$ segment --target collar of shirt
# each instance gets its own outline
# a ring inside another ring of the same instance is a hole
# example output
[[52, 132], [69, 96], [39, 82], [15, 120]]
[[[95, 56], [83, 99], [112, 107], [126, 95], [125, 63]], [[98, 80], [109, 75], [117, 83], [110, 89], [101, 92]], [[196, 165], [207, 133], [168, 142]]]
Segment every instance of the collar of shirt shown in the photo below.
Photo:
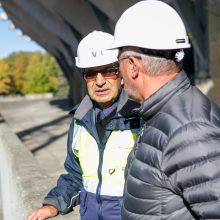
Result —
[[107, 108], [103, 109], [100, 108], [97, 104], [96, 102], [95, 105], [95, 109], [96, 119], [98, 115], [99, 114], [101, 113], [104, 117], [104, 118], [111, 114], [117, 107], [119, 100], [119, 96], [112, 105]]

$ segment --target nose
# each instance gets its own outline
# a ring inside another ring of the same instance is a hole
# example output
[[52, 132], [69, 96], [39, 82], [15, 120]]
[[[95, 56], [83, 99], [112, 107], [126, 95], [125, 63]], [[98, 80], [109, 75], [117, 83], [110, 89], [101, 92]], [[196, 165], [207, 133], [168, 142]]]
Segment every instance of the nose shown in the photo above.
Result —
[[105, 84], [106, 80], [105, 79], [102, 75], [101, 73], [97, 73], [96, 80], [96, 84], [99, 86], [103, 86], [101, 85]]

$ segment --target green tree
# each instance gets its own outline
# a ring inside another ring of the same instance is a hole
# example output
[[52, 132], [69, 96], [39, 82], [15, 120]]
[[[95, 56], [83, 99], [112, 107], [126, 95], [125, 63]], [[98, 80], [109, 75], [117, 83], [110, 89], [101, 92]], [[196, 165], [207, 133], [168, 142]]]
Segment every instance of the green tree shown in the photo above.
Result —
[[24, 80], [24, 74], [28, 65], [30, 56], [32, 54], [29, 52], [17, 52], [9, 55], [5, 60], [8, 64], [9, 68], [9, 72], [11, 77], [11, 93], [22, 93], [23, 86]]
[[24, 80], [24, 74], [28, 65], [29, 61], [29, 59], [30, 55], [26, 53], [19, 53], [16, 57], [14, 65], [14, 68], [12, 73], [13, 79], [16, 94], [17, 93], [21, 93], [22, 91]]
[[9, 94], [10, 92], [10, 86], [11, 80], [8, 70], [8, 65], [4, 60], [0, 60], [0, 94]]
[[24, 77], [24, 84], [22, 92], [25, 94], [32, 93], [39, 93], [54, 92], [56, 89], [58, 82], [57, 78], [60, 70], [57, 65], [54, 59], [47, 53], [43, 54], [43, 56], [40, 52], [36, 52], [31, 55], [29, 62], [29, 64], [26, 70]]
[[[63, 96], [68, 94], [68, 84], [56, 61], [49, 53], [31, 52], [17, 52], [15, 53], [11, 53], [7, 58], [3, 60], [7, 67], [8, 68], [4, 67], [4, 82], [1, 78], [1, 86], [3, 91], [3, 84], [4, 86], [4, 93], [10, 93], [27, 94], [52, 92], [56, 95]], [[3, 74], [1, 70], [1, 75]], [[3, 64], [2, 67], [3, 70]]]

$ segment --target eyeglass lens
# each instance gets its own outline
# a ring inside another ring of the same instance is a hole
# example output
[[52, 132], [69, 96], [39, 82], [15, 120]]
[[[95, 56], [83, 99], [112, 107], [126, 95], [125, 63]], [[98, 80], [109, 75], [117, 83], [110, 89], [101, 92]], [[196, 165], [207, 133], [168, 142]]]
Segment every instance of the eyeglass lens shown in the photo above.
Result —
[[98, 73], [101, 73], [102, 77], [107, 78], [114, 78], [116, 75], [117, 77], [118, 69], [117, 67], [111, 67], [113, 68], [109, 68], [104, 70], [94, 71], [90, 71], [84, 72], [84, 75], [83, 73], [85, 80], [90, 81], [95, 80], [97, 76]]

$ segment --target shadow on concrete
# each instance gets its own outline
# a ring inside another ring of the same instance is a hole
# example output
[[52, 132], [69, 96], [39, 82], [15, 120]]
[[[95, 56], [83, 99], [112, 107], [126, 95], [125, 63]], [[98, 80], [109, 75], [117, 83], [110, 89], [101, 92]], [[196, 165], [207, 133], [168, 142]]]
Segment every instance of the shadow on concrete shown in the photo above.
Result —
[[65, 111], [69, 111], [71, 110], [73, 106], [70, 105], [70, 101], [67, 99], [53, 99], [55, 100], [51, 100], [50, 103], [49, 101], [50, 105], [55, 106]]
[[37, 147], [31, 150], [32, 153], [34, 154], [40, 150], [46, 147], [50, 144], [54, 142], [60, 138], [64, 136], [69, 132], [67, 131], [65, 132], [64, 132], [61, 134], [54, 136], [50, 138], [44, 143]]
[[6, 122], [5, 121], [1, 114], [0, 115], [0, 123]]
[[33, 99], [29, 100], [23, 99], [24, 100], [14, 99], [13, 101], [9, 100], [0, 101], [0, 122], [4, 119], [11, 129], [18, 137], [24, 144], [27, 148], [32, 153], [42, 169], [46, 171], [49, 176], [56, 177], [63, 171], [63, 163], [66, 157], [66, 148], [68, 133], [69, 126], [72, 119], [72, 115], [68, 115], [68, 111], [73, 108], [69, 104], [68, 99]]
[[29, 135], [29, 134], [34, 132], [37, 131], [38, 131], [44, 128], [49, 127], [53, 125], [57, 125], [61, 124], [63, 120], [66, 120], [64, 119], [71, 117], [68, 115], [64, 115], [66, 116], [63, 116], [49, 122], [39, 125], [29, 129], [24, 130], [20, 132], [16, 133], [18, 137], [22, 139], [23, 138], [25, 137], [23, 136]]
[[[52, 127], [62, 124], [65, 119], [70, 118], [70, 115], [65, 115], [49, 122], [41, 124], [41, 125], [36, 126], [29, 129], [24, 130], [16, 133], [18, 137], [22, 140], [24, 140], [26, 136], [28, 136], [35, 132], [40, 132], [38, 131], [45, 130], [48, 126], [48, 128], [54, 126]], [[54, 135], [50, 137], [49, 138], [48, 140], [36, 147], [30, 150], [33, 154], [40, 150], [64, 136], [69, 132], [67, 131], [64, 132], [58, 135]]]

